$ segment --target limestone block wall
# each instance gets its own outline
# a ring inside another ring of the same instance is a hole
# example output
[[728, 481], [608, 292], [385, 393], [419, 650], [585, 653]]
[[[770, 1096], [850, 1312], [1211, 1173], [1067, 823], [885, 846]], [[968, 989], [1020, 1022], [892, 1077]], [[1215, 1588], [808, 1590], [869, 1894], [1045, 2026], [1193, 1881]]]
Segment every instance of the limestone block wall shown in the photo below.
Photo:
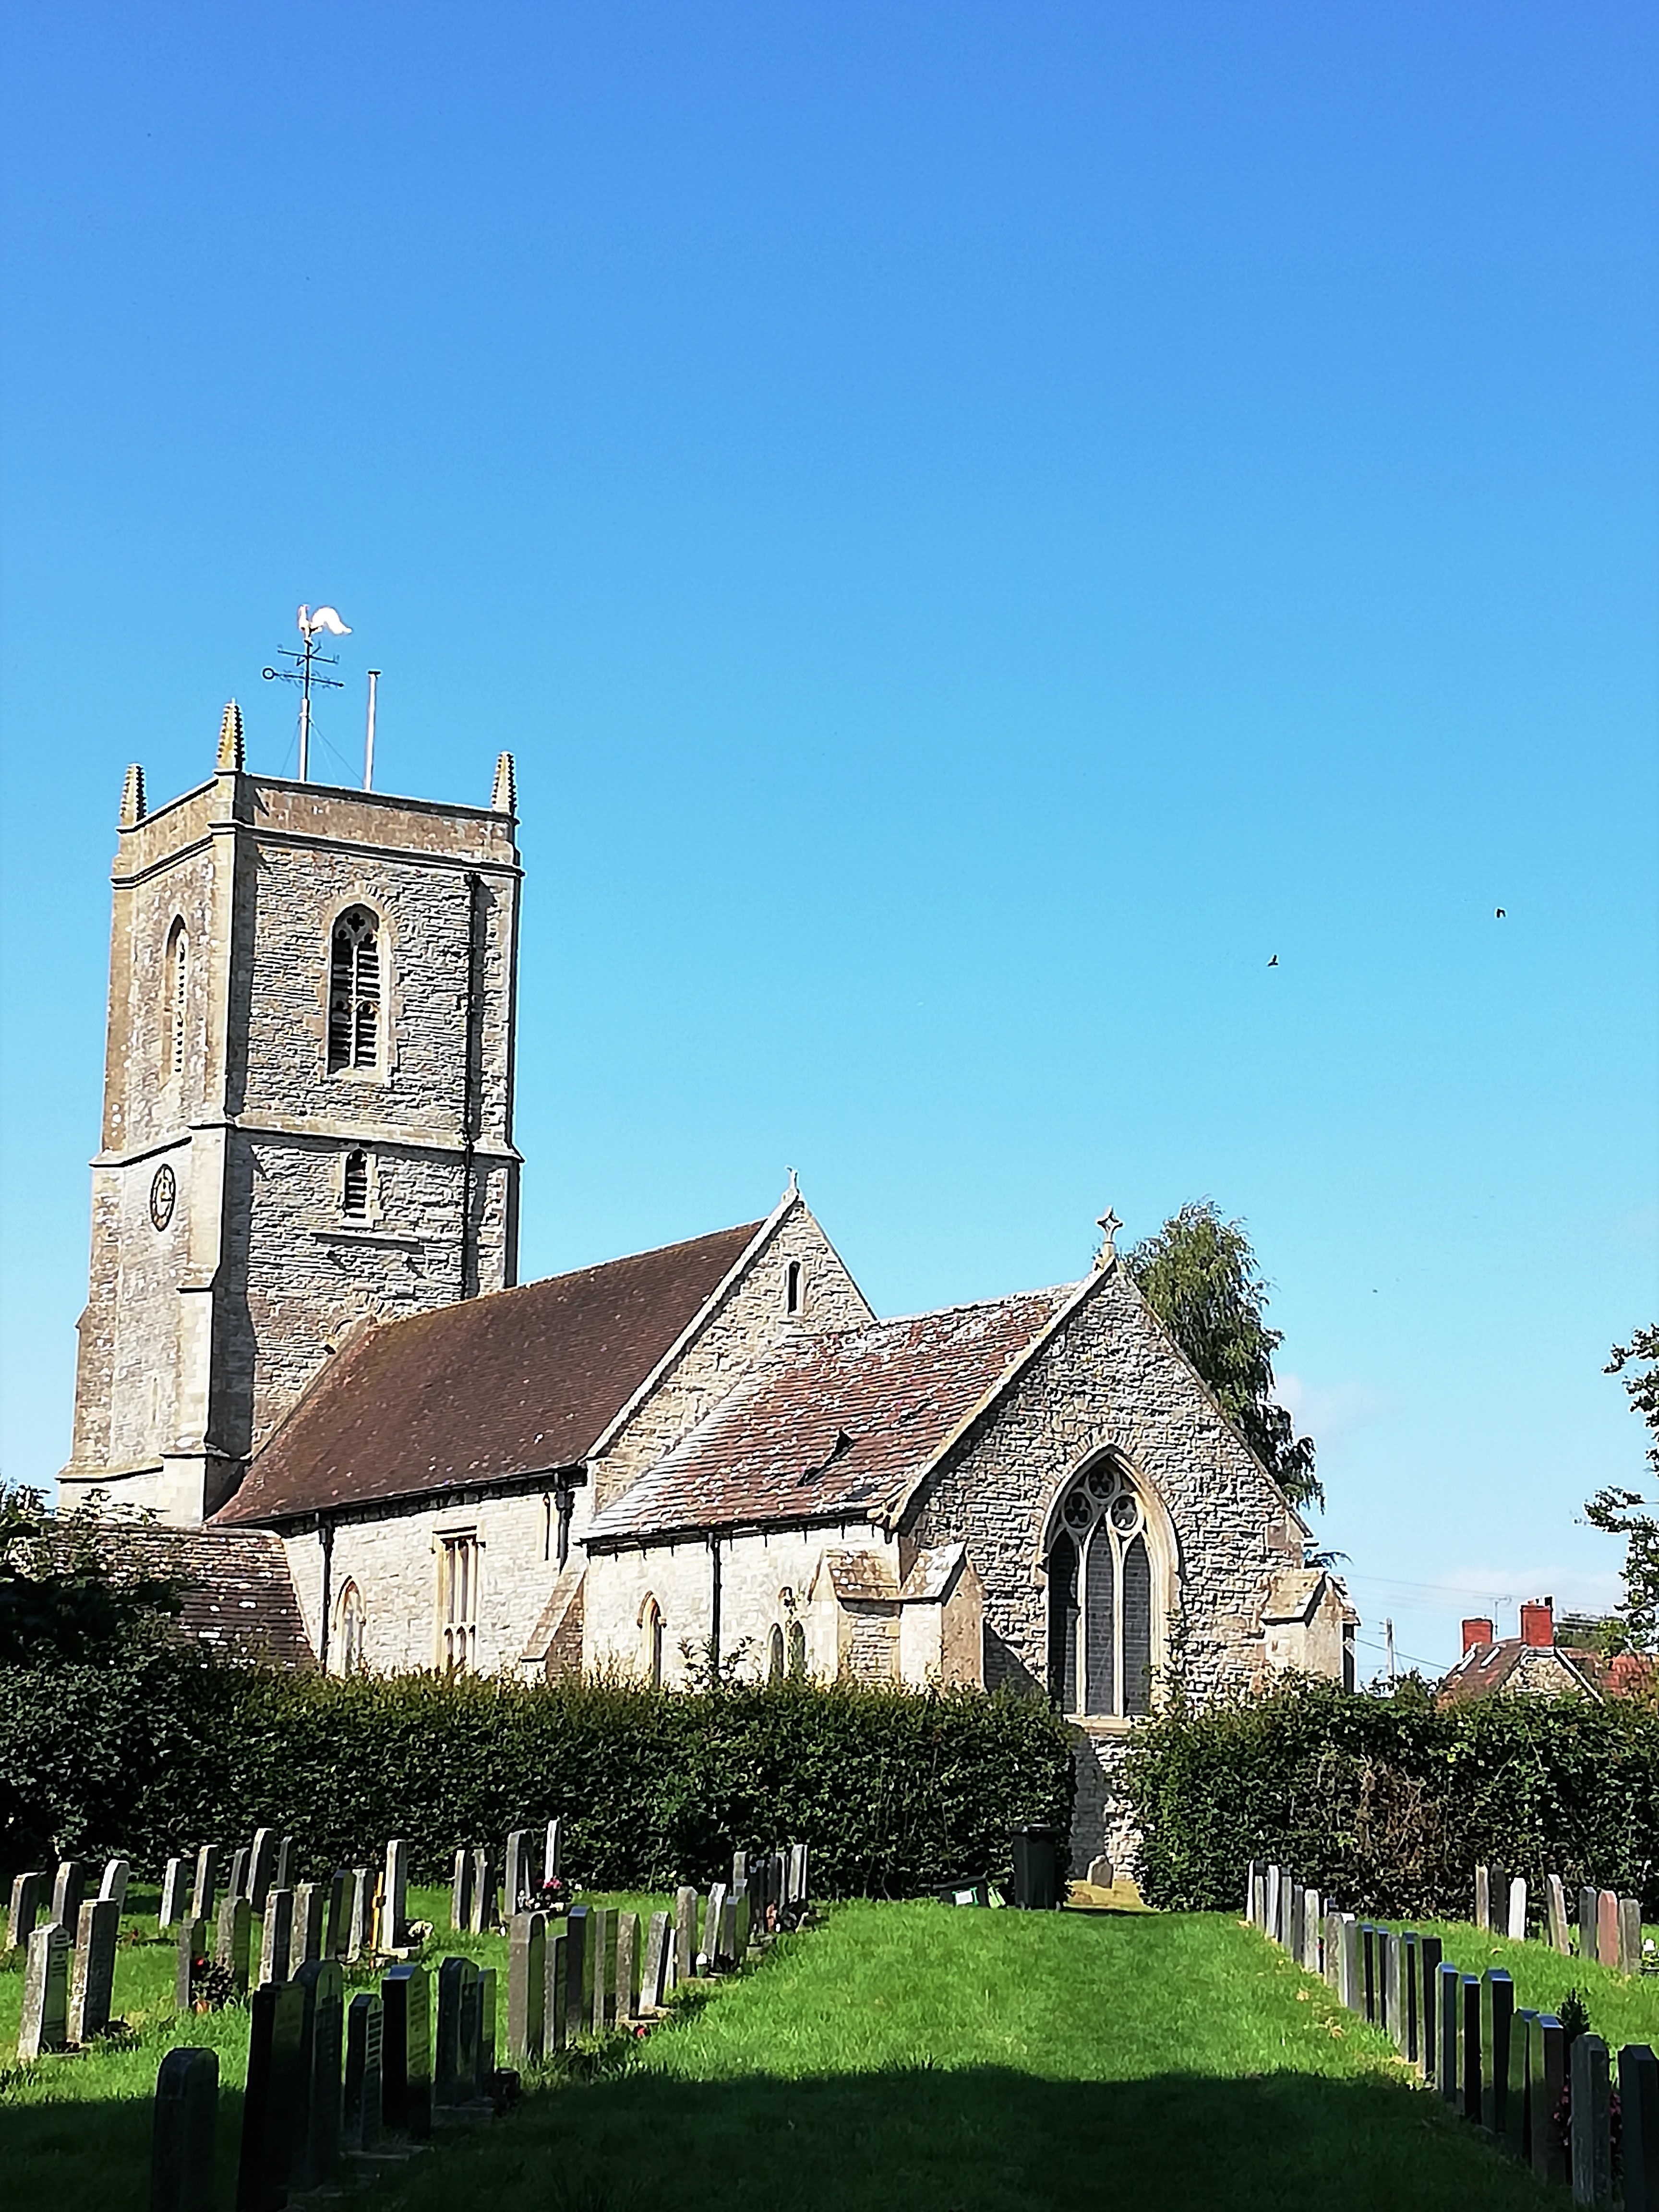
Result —
[[[658, 1462], [726, 1397], [782, 1328], [836, 1329], [859, 1326], [874, 1318], [847, 1267], [798, 1194], [783, 1209], [766, 1242], [651, 1394], [627, 1419], [592, 1467], [589, 1489], [578, 1498], [576, 1534], [583, 1534], [594, 1514]], [[785, 1310], [790, 1264], [799, 1266], [801, 1311], [793, 1318]]]

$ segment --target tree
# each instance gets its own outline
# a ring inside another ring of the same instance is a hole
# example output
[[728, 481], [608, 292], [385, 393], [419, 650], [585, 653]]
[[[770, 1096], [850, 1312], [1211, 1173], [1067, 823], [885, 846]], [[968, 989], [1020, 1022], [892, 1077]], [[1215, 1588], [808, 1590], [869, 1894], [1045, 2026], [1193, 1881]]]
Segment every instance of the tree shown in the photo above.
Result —
[[1283, 1334], [1268, 1327], [1263, 1315], [1269, 1285], [1261, 1276], [1242, 1222], [1224, 1220], [1212, 1199], [1187, 1203], [1155, 1233], [1129, 1251], [1127, 1264], [1142, 1294], [1232, 1422], [1294, 1505], [1324, 1505], [1324, 1492], [1314, 1472], [1314, 1440], [1295, 1435], [1291, 1415], [1274, 1400], [1273, 1356]]
[[130, 1547], [125, 1557], [116, 1530], [99, 1519], [96, 1495], [68, 1515], [52, 1515], [37, 1491], [0, 1487], [0, 1665], [37, 1667], [53, 1662], [99, 1664], [154, 1647], [181, 1610], [185, 1579], [173, 1562], [149, 1546], [141, 1555]]
[[[1659, 1635], [1659, 1519], [1642, 1492], [1611, 1486], [1596, 1492], [1585, 1504], [1586, 1516], [1596, 1528], [1627, 1537], [1624, 1599], [1614, 1614], [1609, 1647], [1640, 1651], [1650, 1650]], [[1646, 1455], [1650, 1467], [1659, 1472], [1659, 1324], [1636, 1330], [1628, 1346], [1614, 1346], [1604, 1373], [1620, 1376], [1633, 1407], [1646, 1423], [1650, 1435]]]

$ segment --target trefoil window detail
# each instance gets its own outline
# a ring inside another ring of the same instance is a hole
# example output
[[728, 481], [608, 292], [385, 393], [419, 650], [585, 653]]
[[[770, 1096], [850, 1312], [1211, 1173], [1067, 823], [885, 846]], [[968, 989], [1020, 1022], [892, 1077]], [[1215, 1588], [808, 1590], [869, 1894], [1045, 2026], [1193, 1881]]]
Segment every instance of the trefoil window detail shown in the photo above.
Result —
[[1146, 1715], [1151, 1710], [1153, 1644], [1153, 1570], [1145, 1505], [1130, 1480], [1115, 1466], [1107, 1462], [1091, 1469], [1066, 1495], [1048, 1554], [1049, 1690], [1060, 1710], [1066, 1714], [1129, 1717]]
[[330, 988], [327, 1037], [328, 1072], [375, 1069], [380, 1060], [381, 985], [378, 924], [374, 915], [358, 906], [342, 915], [334, 925], [331, 944]]

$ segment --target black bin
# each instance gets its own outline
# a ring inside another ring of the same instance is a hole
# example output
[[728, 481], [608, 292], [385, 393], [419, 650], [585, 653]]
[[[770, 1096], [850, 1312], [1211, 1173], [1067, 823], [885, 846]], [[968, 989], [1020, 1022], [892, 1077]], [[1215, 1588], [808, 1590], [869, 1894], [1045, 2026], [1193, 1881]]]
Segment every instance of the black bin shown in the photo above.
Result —
[[1014, 1906], [1026, 1910], [1054, 1910], [1059, 1904], [1058, 1888], [1059, 1832], [1048, 1826], [1018, 1826], [1012, 1832]]

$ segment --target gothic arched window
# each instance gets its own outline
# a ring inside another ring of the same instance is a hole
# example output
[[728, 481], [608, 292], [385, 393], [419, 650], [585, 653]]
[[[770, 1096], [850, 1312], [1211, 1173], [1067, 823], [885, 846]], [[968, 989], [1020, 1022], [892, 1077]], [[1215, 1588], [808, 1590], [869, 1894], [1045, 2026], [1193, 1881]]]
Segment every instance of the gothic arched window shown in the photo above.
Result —
[[354, 1581], [348, 1581], [341, 1593], [338, 1609], [338, 1672], [343, 1675], [352, 1675], [362, 1672], [365, 1611], [361, 1592]]
[[791, 1622], [787, 1632], [787, 1672], [792, 1678], [804, 1678], [807, 1670], [807, 1647], [805, 1626], [799, 1620]]
[[354, 907], [341, 915], [333, 927], [331, 943], [329, 1006], [327, 1031], [327, 1065], [329, 1072], [375, 1068], [380, 1058], [381, 982], [377, 917], [362, 907]]
[[653, 1689], [662, 1686], [664, 1622], [661, 1608], [653, 1595], [647, 1595], [638, 1618], [641, 1633], [641, 1653], [646, 1675]]
[[781, 1626], [775, 1623], [769, 1632], [767, 1676], [769, 1682], [776, 1683], [783, 1680], [786, 1668], [784, 1632]]
[[181, 1075], [184, 1066], [188, 970], [188, 937], [181, 917], [173, 921], [167, 938], [164, 959], [162, 1056], [164, 1076], [170, 1079]]
[[1049, 1688], [1063, 1712], [1136, 1717], [1150, 1711], [1153, 1651], [1153, 1568], [1145, 1504], [1130, 1479], [1116, 1466], [1104, 1462], [1092, 1468], [1066, 1493], [1048, 1555]]

